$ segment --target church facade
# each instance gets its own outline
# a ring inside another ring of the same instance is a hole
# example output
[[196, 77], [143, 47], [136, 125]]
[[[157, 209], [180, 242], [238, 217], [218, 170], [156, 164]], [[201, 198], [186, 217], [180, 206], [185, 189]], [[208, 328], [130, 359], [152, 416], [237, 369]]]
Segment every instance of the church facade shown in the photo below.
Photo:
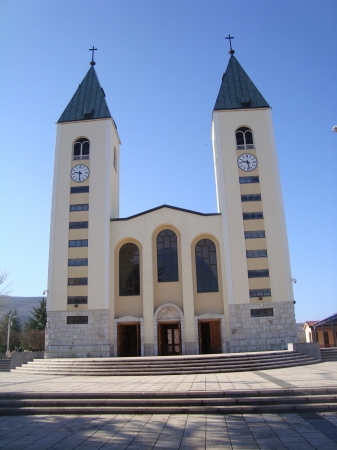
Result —
[[231, 51], [230, 59], [222, 80], [212, 117], [212, 138], [218, 211], [207, 214], [166, 205], [125, 218], [119, 217], [120, 139], [95, 71], [94, 62], [57, 123], [51, 223], [47, 305], [46, 357], [77, 357], [144, 356], [218, 353], [285, 349], [288, 342], [297, 342], [290, 263], [281, 188], [270, 107]]

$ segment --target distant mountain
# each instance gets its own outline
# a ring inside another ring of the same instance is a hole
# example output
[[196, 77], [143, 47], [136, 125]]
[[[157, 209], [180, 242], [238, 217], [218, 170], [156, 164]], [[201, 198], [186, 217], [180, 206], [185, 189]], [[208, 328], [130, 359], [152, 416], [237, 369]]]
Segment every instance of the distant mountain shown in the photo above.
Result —
[[0, 315], [6, 314], [9, 310], [13, 310], [16, 308], [18, 315], [21, 320], [22, 324], [27, 321], [28, 317], [32, 316], [32, 309], [33, 307], [37, 308], [39, 306], [39, 302], [44, 296], [36, 297], [17, 297], [7, 296], [4, 302], [1, 306], [1, 310]]

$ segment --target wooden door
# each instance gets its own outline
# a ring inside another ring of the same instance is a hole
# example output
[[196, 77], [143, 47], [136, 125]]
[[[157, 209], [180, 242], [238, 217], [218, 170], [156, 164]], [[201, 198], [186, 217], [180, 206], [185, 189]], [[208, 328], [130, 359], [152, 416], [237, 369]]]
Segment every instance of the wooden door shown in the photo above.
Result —
[[208, 354], [212, 353], [211, 349], [210, 334], [210, 322], [199, 322], [199, 339], [200, 353], [203, 354]]
[[161, 356], [162, 354], [162, 349], [163, 351], [162, 346], [163, 348], [162, 343], [162, 328], [160, 324], [158, 322], [158, 356]]
[[122, 350], [123, 332], [123, 325], [118, 324], [118, 356], [123, 356], [122, 354]]
[[210, 339], [211, 353], [220, 353], [221, 351], [221, 341], [220, 326], [220, 322], [218, 321], [212, 321], [214, 322], [210, 322]]
[[119, 356], [126, 357], [130, 357], [139, 356], [139, 324], [129, 324], [127, 325], [119, 325], [118, 335], [119, 339]]
[[165, 356], [170, 356], [177, 355], [181, 354], [180, 335], [180, 328], [178, 323], [173, 324], [160, 324], [159, 343], [160, 341], [160, 355]]

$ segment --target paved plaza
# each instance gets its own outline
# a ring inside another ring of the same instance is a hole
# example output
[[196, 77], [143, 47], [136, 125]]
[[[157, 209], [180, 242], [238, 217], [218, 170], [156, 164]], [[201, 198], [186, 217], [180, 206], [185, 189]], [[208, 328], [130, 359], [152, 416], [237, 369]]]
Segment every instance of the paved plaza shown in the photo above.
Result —
[[[120, 414], [74, 415], [0, 416], [0, 448], [7, 450], [84, 449], [255, 449], [290, 449], [297, 450], [308, 449], [337, 450], [337, 413], [237, 414], [220, 415], [204, 414], [166, 414], [163, 410], [163, 414], [149, 415]], [[220, 374], [172, 375], [165, 376], [129, 377], [95, 377], [30, 375], [13, 372], [0, 374], [0, 392], [108, 392], [181, 391], [220, 390], [226, 391], [241, 390], [333, 387], [337, 387], [337, 362], [325, 362], [307, 366], [251, 372], [241, 372]]]

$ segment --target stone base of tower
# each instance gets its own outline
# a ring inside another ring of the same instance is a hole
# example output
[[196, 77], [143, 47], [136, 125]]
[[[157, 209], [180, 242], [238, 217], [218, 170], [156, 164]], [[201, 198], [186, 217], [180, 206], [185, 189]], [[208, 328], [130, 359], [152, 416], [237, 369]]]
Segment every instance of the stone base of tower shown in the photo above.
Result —
[[[86, 311], [78, 311], [74, 312], [66, 311], [60, 311], [48, 312], [48, 317], [46, 331], [46, 337], [45, 358], [75, 358], [98, 357], [110, 357], [109, 330], [109, 310], [88, 310]], [[72, 321], [75, 319], [67, 319], [67, 317], [85, 317], [88, 323], [67, 323], [68, 320]]]
[[[243, 304], [229, 305], [230, 315], [230, 327], [231, 331], [230, 342], [230, 352], [236, 352], [269, 351], [274, 350], [282, 350], [287, 349], [287, 343], [297, 343], [297, 337], [294, 304], [291, 300], [286, 302], [274, 302], [258, 304]], [[272, 308], [273, 315], [261, 317], [252, 316], [251, 310], [258, 310], [262, 308]]]

